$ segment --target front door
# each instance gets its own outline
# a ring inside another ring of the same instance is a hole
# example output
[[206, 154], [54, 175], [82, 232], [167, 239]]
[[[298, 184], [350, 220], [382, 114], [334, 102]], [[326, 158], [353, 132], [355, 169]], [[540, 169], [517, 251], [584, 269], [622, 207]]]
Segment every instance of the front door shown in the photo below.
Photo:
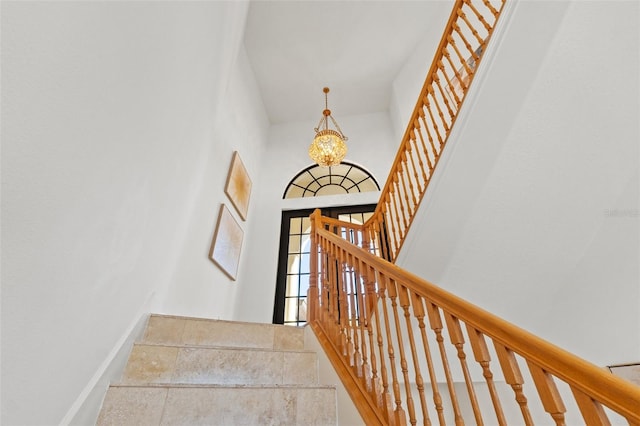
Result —
[[[307, 303], [307, 293], [309, 285], [310, 269], [310, 238], [311, 226], [309, 216], [315, 209], [306, 209], [293, 211], [283, 211], [282, 218], [278, 268], [274, 306], [273, 323], [297, 326], [302, 326], [306, 324]], [[346, 222], [362, 224], [370, 218], [376, 208], [375, 204], [326, 208], [321, 209], [323, 215], [341, 220]]]

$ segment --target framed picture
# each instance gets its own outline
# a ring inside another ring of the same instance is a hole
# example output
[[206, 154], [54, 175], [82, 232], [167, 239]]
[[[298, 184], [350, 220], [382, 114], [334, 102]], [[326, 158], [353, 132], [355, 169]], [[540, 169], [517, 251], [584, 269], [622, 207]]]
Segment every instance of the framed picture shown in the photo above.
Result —
[[634, 363], [630, 364], [625, 364], [608, 366], [608, 368], [612, 373], [637, 385], [640, 386], [640, 363]]
[[252, 184], [245, 167], [237, 151], [235, 151], [232, 160], [229, 171], [225, 188], [225, 192], [236, 209], [242, 220], [246, 220], [248, 210]]
[[243, 231], [225, 204], [222, 204], [220, 210], [214, 235], [209, 254], [209, 258], [225, 272], [232, 280], [236, 280], [243, 238]]

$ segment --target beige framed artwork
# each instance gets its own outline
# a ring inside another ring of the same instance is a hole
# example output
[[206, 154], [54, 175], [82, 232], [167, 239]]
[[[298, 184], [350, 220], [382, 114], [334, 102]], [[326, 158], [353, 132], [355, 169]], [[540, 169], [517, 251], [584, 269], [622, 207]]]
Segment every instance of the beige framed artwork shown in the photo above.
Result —
[[235, 151], [232, 160], [229, 171], [225, 188], [225, 192], [236, 209], [242, 220], [246, 220], [251, 192], [252, 183], [244, 165], [237, 151]]
[[607, 367], [610, 371], [610, 372], [639, 386], [640, 386], [640, 363], [632, 363], [628, 364], [613, 365]]
[[228, 276], [235, 281], [237, 274], [243, 238], [243, 230], [224, 203], [222, 204], [220, 210], [214, 235], [209, 254], [209, 258]]

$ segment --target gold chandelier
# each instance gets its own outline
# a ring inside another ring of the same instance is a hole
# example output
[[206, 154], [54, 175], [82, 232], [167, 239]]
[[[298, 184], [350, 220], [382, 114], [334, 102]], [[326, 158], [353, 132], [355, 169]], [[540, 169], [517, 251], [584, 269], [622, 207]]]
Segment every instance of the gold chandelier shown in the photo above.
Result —
[[[345, 143], [348, 139], [342, 132], [335, 119], [331, 116], [331, 112], [328, 107], [327, 95], [330, 89], [326, 87], [322, 89], [325, 95], [325, 109], [318, 125], [314, 130], [316, 135], [309, 148], [309, 155], [311, 159], [321, 166], [326, 167], [339, 165], [344, 158], [347, 152], [347, 147]], [[328, 124], [329, 117], [337, 130], [329, 129]]]

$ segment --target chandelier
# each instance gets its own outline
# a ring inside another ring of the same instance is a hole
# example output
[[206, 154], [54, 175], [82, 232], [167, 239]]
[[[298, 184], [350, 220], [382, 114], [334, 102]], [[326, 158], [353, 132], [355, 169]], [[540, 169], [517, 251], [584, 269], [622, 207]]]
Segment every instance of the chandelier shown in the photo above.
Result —
[[[316, 135], [309, 148], [309, 157], [320, 166], [327, 167], [339, 165], [344, 158], [347, 152], [347, 147], [345, 143], [348, 139], [342, 132], [335, 119], [331, 116], [331, 112], [328, 107], [327, 95], [330, 89], [326, 86], [323, 90], [325, 97], [325, 109], [318, 125], [314, 130]], [[328, 122], [329, 117], [337, 130], [329, 129]]]

